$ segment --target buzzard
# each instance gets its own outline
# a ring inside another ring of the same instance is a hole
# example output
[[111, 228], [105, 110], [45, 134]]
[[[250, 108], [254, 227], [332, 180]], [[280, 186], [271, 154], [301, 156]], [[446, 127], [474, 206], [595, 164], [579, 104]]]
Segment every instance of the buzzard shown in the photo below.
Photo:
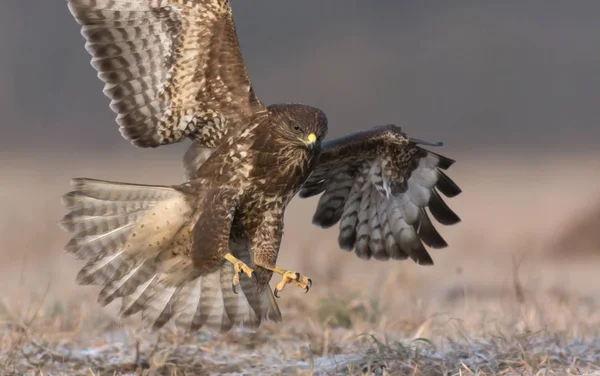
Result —
[[[67, 0], [72, 15], [81, 25], [86, 47], [101, 80], [123, 137], [140, 147], [156, 147], [190, 138], [193, 143], [184, 157], [185, 183], [171, 186], [142, 185], [77, 178], [72, 180], [73, 189], [62, 198], [68, 212], [60, 222], [64, 230], [75, 233], [64, 249], [87, 263], [78, 274], [77, 283], [102, 285], [98, 300], [102, 306], [121, 298], [121, 316], [127, 316], [140, 312], [146, 327], [157, 330], [171, 321], [190, 333], [203, 328], [225, 331], [235, 326], [257, 327], [264, 320], [281, 321], [281, 314], [275, 299], [288, 283], [308, 291], [313, 282], [305, 275], [278, 266], [276, 262], [283, 233], [283, 212], [293, 196], [308, 197], [321, 194], [312, 223], [325, 228], [340, 223], [339, 246], [363, 259], [398, 260], [410, 258], [420, 264], [433, 264], [424, 244], [436, 249], [448, 245], [434, 227], [426, 208], [437, 221], [448, 226], [460, 220], [444, 202], [439, 193], [452, 198], [461, 190], [444, 172], [454, 161], [418, 146], [441, 146], [406, 136], [398, 126], [386, 125], [326, 142], [327, 118], [321, 110], [306, 105], [292, 104], [263, 105], [253, 91], [242, 58], [228, 0]], [[273, 291], [268, 286], [274, 272], [282, 278]]]

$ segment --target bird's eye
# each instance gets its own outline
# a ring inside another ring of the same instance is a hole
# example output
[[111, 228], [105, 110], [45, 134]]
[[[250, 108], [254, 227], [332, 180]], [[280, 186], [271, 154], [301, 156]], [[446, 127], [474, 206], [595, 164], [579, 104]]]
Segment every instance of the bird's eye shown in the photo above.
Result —
[[302, 129], [298, 124], [294, 124], [293, 126], [293, 130], [297, 132], [301, 132], [302, 130]]

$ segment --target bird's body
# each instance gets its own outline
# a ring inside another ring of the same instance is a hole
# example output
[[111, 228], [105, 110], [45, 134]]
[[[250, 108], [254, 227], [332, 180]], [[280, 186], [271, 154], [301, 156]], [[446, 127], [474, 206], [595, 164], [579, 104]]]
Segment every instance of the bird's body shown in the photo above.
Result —
[[[189, 332], [205, 328], [227, 330], [234, 326], [257, 326], [265, 319], [281, 321], [281, 314], [274, 298], [289, 283], [308, 291], [312, 284], [310, 278], [276, 265], [283, 233], [283, 216], [288, 203], [299, 191], [302, 198], [321, 194], [312, 223], [324, 228], [340, 223], [339, 248], [355, 252], [360, 259], [411, 259], [420, 264], [434, 263], [422, 243], [438, 249], [447, 245], [434, 227], [425, 208], [442, 224], [456, 224], [460, 219], [443, 201], [437, 191], [450, 198], [460, 193], [460, 188], [443, 173], [454, 161], [421, 148], [419, 144], [440, 146], [407, 137], [396, 125], [383, 126], [325, 142], [327, 118], [318, 108], [297, 104], [263, 105], [254, 93], [241, 56], [228, 0], [68, 0], [70, 11], [81, 25], [87, 48], [116, 116], [122, 135], [139, 147], [156, 147], [189, 139], [193, 141], [184, 158], [185, 182], [170, 186], [139, 185], [78, 178], [73, 180], [74, 189], [63, 197], [69, 212], [61, 221], [62, 228], [74, 233], [65, 250], [88, 263], [78, 274], [77, 283], [103, 285], [98, 300], [104, 305], [121, 298], [121, 315], [127, 316], [140, 312], [148, 327], [158, 329], [171, 320]], [[282, 277], [274, 292], [268, 287], [274, 272]]]
[[[237, 243], [245, 243], [254, 265], [275, 267], [283, 228], [283, 217], [287, 205], [300, 189], [314, 168], [319, 158], [321, 149], [319, 144], [309, 149], [301, 142], [293, 142], [297, 135], [288, 136], [291, 142], [279, 144], [270, 138], [283, 138], [287, 135], [278, 130], [282, 122], [291, 122], [300, 121], [307, 125], [314, 121], [314, 126], [304, 132], [316, 132], [321, 140], [327, 132], [326, 116], [319, 110], [310, 106], [289, 104], [271, 106], [266, 110], [257, 114], [243, 131], [232, 135], [224, 141], [198, 169], [194, 174], [195, 178], [182, 185], [183, 190], [197, 191], [192, 194], [197, 195], [206, 189], [231, 191], [236, 203], [231, 226], [231, 239]], [[266, 285], [273, 271], [260, 267], [257, 271], [259, 281], [265, 281], [260, 285]], [[216, 259], [222, 258], [228, 248], [223, 248]], [[274, 169], [281, 169], [279, 174], [272, 174]], [[207, 255], [202, 255], [202, 261]]]

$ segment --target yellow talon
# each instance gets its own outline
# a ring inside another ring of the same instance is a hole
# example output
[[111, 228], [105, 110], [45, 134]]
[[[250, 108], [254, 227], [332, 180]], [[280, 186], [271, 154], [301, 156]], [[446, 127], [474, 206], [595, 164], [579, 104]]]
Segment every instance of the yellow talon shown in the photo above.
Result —
[[237, 293], [236, 288], [240, 282], [240, 274], [244, 273], [251, 279], [252, 279], [256, 282], [258, 279], [256, 272], [246, 264], [229, 253], [224, 256], [225, 259], [233, 264], [234, 268], [234, 274], [232, 284], [232, 289], [234, 293]]
[[283, 291], [286, 285], [291, 283], [305, 290], [306, 294], [312, 286], [312, 280], [296, 272], [282, 269], [276, 267], [271, 270], [282, 275], [282, 279], [277, 285], [274, 291], [275, 297], [279, 298], [279, 292]]

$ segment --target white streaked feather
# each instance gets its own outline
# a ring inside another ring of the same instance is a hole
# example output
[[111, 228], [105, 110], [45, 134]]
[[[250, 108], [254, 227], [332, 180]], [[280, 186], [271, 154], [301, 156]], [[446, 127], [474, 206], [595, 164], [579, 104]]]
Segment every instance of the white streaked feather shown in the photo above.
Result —
[[257, 322], [257, 317], [255, 312], [247, 302], [247, 298], [245, 293], [243, 289], [239, 289], [238, 295], [236, 295], [237, 301], [238, 299], [237, 306], [237, 315], [234, 317], [236, 325], [243, 325], [247, 323], [253, 324]]
[[163, 319], [163, 315], [170, 317], [173, 315], [173, 306], [172, 302], [173, 298], [180, 289], [180, 287], [174, 286], [166, 286], [162, 284], [158, 284], [154, 289], [149, 300], [142, 311], [142, 319], [145, 324], [151, 327], [155, 325], [158, 320], [169, 320], [167, 319]]
[[118, 215], [127, 214], [146, 209], [152, 206], [156, 201], [151, 200], [127, 201], [110, 201], [102, 200], [80, 195], [75, 196], [67, 194], [68, 195], [63, 196], [63, 205], [67, 207], [71, 212], [78, 212], [73, 215], [83, 216], [84, 215], [97, 215], [101, 216], [112, 215]]
[[147, 281], [136, 288], [136, 290], [131, 294], [122, 298], [122, 305], [120, 311], [120, 316], [124, 316], [126, 312], [132, 309], [135, 304], [141, 304], [140, 299], [143, 299], [151, 285], [155, 285], [159, 275], [156, 274]]
[[372, 190], [370, 187], [363, 191], [362, 198], [360, 203], [360, 207], [358, 213], [358, 218], [357, 239], [359, 239], [363, 236], [368, 236], [370, 232], [369, 225], [369, 217], [370, 197]]
[[114, 295], [128, 283], [132, 278], [137, 277], [136, 274], [149, 265], [153, 260], [146, 259], [141, 262], [136, 266], [135, 266], [125, 275], [118, 280], [114, 280], [110, 283], [106, 285], [99, 295], [99, 302], [102, 304], [106, 304], [114, 299]]
[[[393, 236], [392, 231], [390, 227], [390, 221], [386, 220], [383, 224], [382, 230], [384, 238], [384, 244], [386, 251], [390, 257], [394, 257], [397, 252], [397, 244], [396, 240]], [[387, 219], [387, 210], [384, 208], [380, 208], [380, 216], [385, 216]]]
[[[99, 285], [107, 283], [112, 279], [117, 278], [121, 273], [126, 272], [128, 266], [125, 260], [121, 256], [113, 257], [107, 256], [97, 261], [93, 261], [89, 263], [83, 268], [80, 271], [77, 275], [76, 280], [77, 283], [83, 285], [92, 284]], [[109, 258], [111, 260], [105, 260]]]
[[[229, 263], [224, 263], [220, 269], [221, 290], [223, 295], [224, 305], [225, 310], [228, 317], [235, 325], [241, 325], [250, 320], [250, 306], [247, 301], [243, 286], [237, 286], [237, 294], [232, 291], [231, 284], [235, 272], [233, 266]], [[244, 279], [248, 276], [242, 275], [239, 279]]]
[[392, 233], [396, 234], [400, 232], [404, 229], [409, 227], [409, 226], [404, 219], [402, 210], [396, 205], [391, 205], [387, 207], [388, 214], [388, 218], [390, 226]]
[[[123, 251], [110, 255], [103, 257], [100, 259], [89, 264], [85, 269], [86, 273], [82, 275], [88, 276], [96, 273], [116, 260], [121, 258]], [[123, 262], [123, 260], [118, 260], [119, 262]]]
[[344, 205], [343, 213], [340, 222], [340, 236], [348, 236], [350, 231], [354, 230], [358, 224], [358, 212], [360, 211], [361, 199], [363, 194], [362, 189], [364, 181], [363, 176], [358, 176], [352, 188]]
[[137, 221], [143, 214], [142, 209], [124, 214], [108, 215], [95, 215], [75, 214], [64, 218], [59, 223], [63, 229], [70, 232], [81, 233], [85, 233], [86, 235], [94, 235], [112, 229], [122, 228], [122, 227]]
[[160, 186], [140, 185], [116, 182], [112, 182], [83, 178], [75, 178], [70, 181], [75, 190], [86, 196], [102, 200], [117, 201], [138, 201], [143, 198], [145, 200], [160, 200], [168, 197], [181, 196], [180, 192], [170, 187], [164, 186]]
[[221, 329], [225, 320], [228, 320], [224, 307], [223, 296], [221, 289], [220, 272], [216, 272], [201, 276], [202, 282], [202, 288], [206, 298], [202, 299], [201, 313], [206, 314], [207, 316], [205, 325], [210, 328]]
[[386, 259], [387, 257], [383, 240], [382, 227], [378, 213], [379, 209], [379, 202], [382, 198], [381, 195], [372, 192], [370, 199], [371, 200], [369, 210], [369, 225], [370, 229], [369, 242], [369, 246], [373, 255], [377, 259]]
[[129, 10], [138, 11], [145, 11], [149, 10], [156, 4], [165, 3], [167, 0], [154, 0], [150, 1], [146, 0], [69, 0], [69, 6], [90, 7], [101, 9], [109, 9], [117, 11], [125, 11]]
[[174, 304], [174, 311], [176, 312], [175, 323], [178, 327], [187, 332], [191, 329], [194, 320], [199, 310], [202, 297], [202, 293], [201, 278], [197, 278], [192, 281], [187, 282], [180, 290]]
[[78, 237], [77, 240], [76, 245], [80, 247], [91, 243], [96, 242], [104, 244], [109, 241], [113, 241], [117, 237], [116, 234], [119, 234], [124, 231], [129, 229], [135, 225], [135, 223], [130, 223], [118, 228], [108, 231], [103, 234], [87, 236]]

